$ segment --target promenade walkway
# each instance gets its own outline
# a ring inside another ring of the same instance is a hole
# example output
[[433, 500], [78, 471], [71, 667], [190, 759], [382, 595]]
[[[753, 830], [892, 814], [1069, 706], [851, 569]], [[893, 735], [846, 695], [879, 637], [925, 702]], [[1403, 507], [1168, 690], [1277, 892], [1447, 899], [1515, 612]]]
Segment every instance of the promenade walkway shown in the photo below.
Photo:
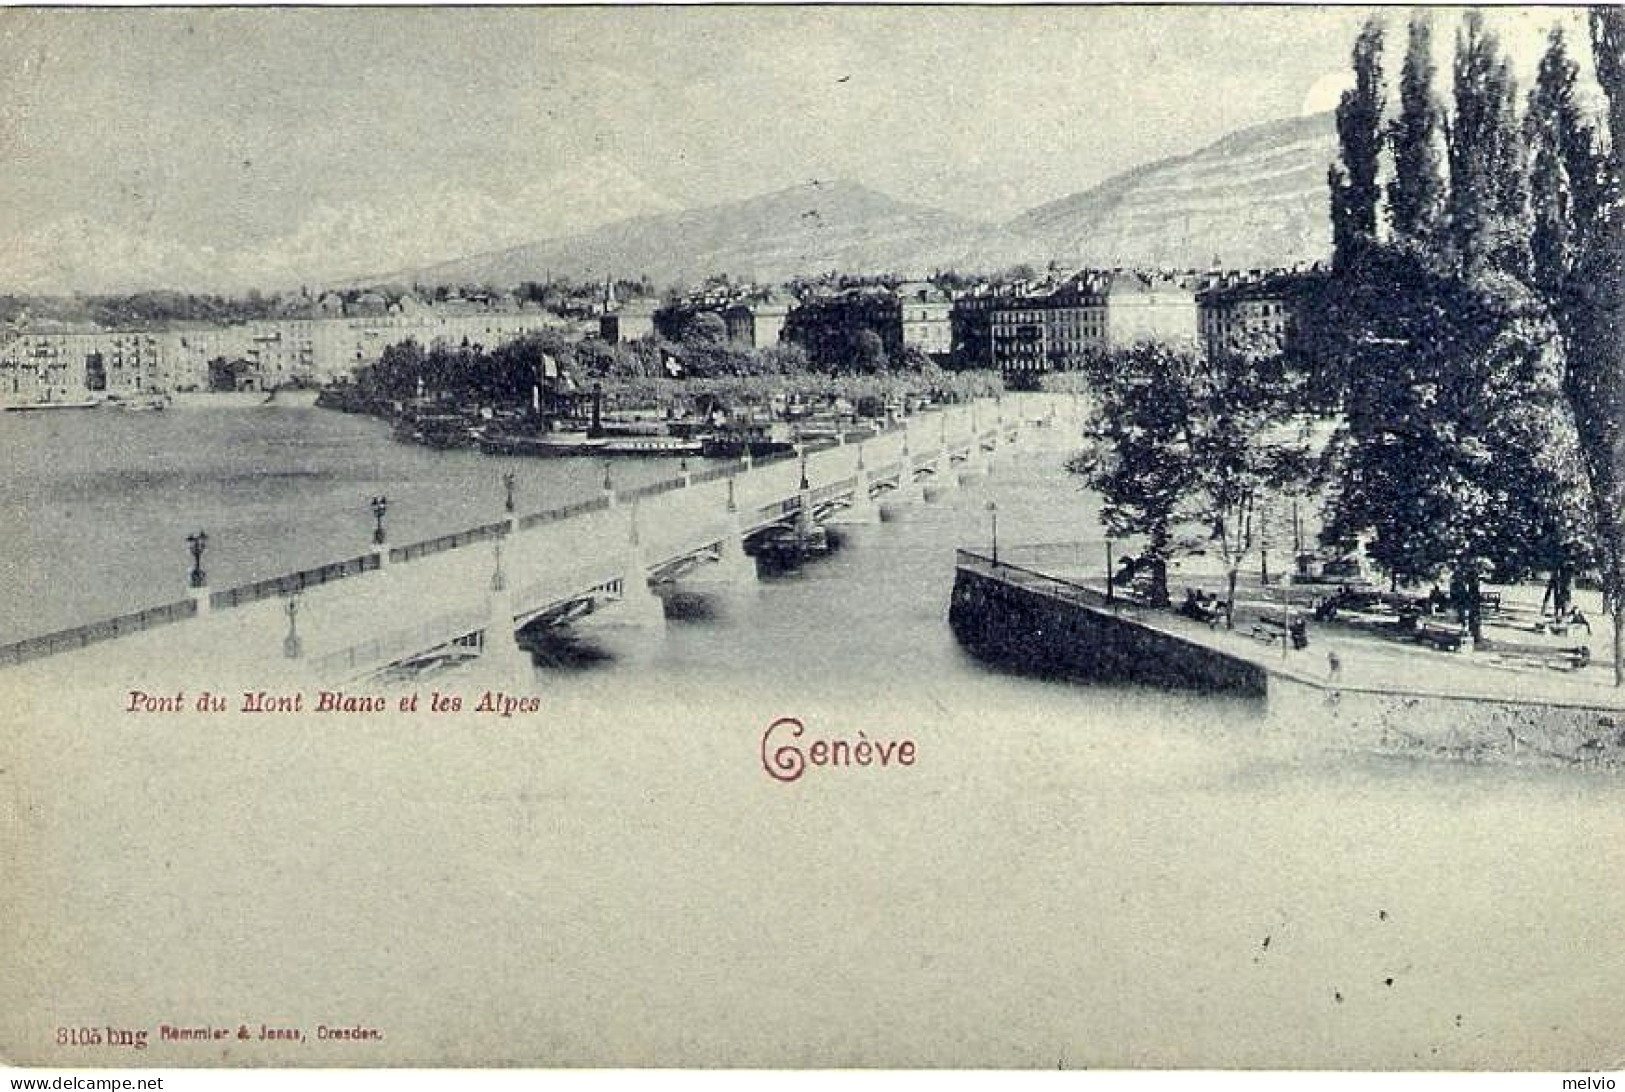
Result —
[[[1385, 638], [1333, 623], [1309, 622], [1309, 646], [1295, 650], [1283, 637], [1267, 642], [1252, 636], [1252, 621], [1263, 612], [1282, 613], [1281, 585], [1263, 588], [1254, 580], [1238, 590], [1237, 628], [1205, 624], [1173, 612], [1137, 606], [1119, 593], [1113, 601], [1116, 612], [1316, 688], [1462, 699], [1494, 699], [1588, 708], [1625, 709], [1625, 690], [1615, 687], [1607, 658], [1612, 646], [1612, 621], [1583, 592], [1579, 603], [1591, 619], [1593, 634], [1566, 638], [1563, 644], [1590, 644], [1594, 658], [1586, 667], [1562, 670], [1530, 662], [1519, 662], [1484, 651], [1444, 651]], [[1001, 558], [1000, 577], [1036, 586], [1098, 606], [1105, 601], [1104, 566], [1093, 546], [1051, 547], [1035, 551], [1007, 547]], [[1539, 589], [1503, 588], [1506, 601], [1539, 608]], [[1314, 595], [1327, 592], [1298, 586], [1291, 589], [1293, 611], [1307, 613]], [[1216, 583], [1205, 583], [1207, 590], [1218, 590]]]

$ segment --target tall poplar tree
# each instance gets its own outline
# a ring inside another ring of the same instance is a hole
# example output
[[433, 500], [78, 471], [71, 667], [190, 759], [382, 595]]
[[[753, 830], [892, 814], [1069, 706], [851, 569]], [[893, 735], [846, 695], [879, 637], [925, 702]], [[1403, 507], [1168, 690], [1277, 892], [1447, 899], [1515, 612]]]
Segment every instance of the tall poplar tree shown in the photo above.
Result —
[[1607, 100], [1608, 190], [1604, 209], [1583, 250], [1569, 309], [1571, 347], [1566, 386], [1574, 410], [1592, 497], [1604, 590], [1614, 622], [1613, 662], [1616, 686], [1625, 686], [1625, 208], [1620, 207], [1619, 188], [1625, 173], [1625, 9], [1601, 6], [1590, 11], [1590, 29], [1597, 80]]
[[1503, 57], [1497, 37], [1485, 27], [1481, 13], [1469, 11], [1458, 34], [1454, 69], [1454, 113], [1449, 135], [1450, 190], [1449, 194], [1450, 240], [1456, 261], [1468, 273], [1496, 270], [1522, 276], [1528, 272], [1527, 182], [1522, 135], [1516, 121], [1516, 89], [1509, 62]]
[[1377, 178], [1381, 148], [1384, 101], [1382, 57], [1384, 31], [1375, 19], [1368, 21], [1355, 42], [1352, 59], [1356, 85], [1343, 93], [1336, 111], [1336, 124], [1339, 137], [1340, 162], [1330, 167], [1331, 213], [1334, 241], [1334, 264], [1341, 269], [1357, 261], [1377, 241], [1377, 215], [1380, 193]]
[[1446, 192], [1440, 150], [1442, 127], [1441, 111], [1434, 92], [1435, 68], [1432, 57], [1430, 17], [1419, 14], [1412, 19], [1400, 87], [1400, 113], [1387, 132], [1393, 153], [1394, 175], [1386, 190], [1394, 237], [1426, 247], [1432, 245], [1444, 219]]
[[1532, 282], [1559, 307], [1602, 209], [1604, 168], [1595, 133], [1576, 95], [1580, 66], [1570, 58], [1561, 28], [1553, 28], [1540, 64], [1524, 122], [1530, 158], [1531, 264]]

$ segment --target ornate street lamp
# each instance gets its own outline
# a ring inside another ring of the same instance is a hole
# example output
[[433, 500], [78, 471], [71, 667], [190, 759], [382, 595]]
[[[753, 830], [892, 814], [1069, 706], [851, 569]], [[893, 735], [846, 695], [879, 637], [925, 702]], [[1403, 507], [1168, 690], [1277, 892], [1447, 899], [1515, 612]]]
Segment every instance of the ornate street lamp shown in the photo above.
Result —
[[288, 598], [285, 605], [285, 611], [288, 621], [288, 632], [284, 641], [284, 654], [287, 659], [298, 659], [302, 652], [302, 643], [297, 631], [297, 617], [299, 606], [299, 596], [295, 595]]
[[805, 444], [801, 442], [798, 446], [800, 461], [800, 475], [799, 490], [804, 491], [808, 490], [810, 486], [808, 475], [808, 452]]
[[202, 588], [206, 586], [206, 576], [202, 566], [202, 561], [208, 540], [207, 532], [201, 531], [186, 537], [193, 562], [193, 567], [190, 574], [190, 588]]
[[378, 495], [371, 498], [371, 509], [375, 519], [375, 528], [373, 536], [373, 544], [380, 547], [384, 545], [386, 540], [385, 534], [384, 521], [388, 506], [387, 496]]

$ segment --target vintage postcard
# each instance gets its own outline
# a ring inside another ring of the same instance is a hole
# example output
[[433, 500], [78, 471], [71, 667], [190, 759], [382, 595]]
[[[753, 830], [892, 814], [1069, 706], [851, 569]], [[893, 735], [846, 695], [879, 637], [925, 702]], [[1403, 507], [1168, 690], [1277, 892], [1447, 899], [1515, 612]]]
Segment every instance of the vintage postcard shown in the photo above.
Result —
[[647, 1067], [1604, 1071], [1625, 1059], [1625, 953], [1614, 911], [1625, 891], [1625, 344], [1625, 8], [713, 6], [0, 10], [0, 534], [0, 1059], [15, 1067]]

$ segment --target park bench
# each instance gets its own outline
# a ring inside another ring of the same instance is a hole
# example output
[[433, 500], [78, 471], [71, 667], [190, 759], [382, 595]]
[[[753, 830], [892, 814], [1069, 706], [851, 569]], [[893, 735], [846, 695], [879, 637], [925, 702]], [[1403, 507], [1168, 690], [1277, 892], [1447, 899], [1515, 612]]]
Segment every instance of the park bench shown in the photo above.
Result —
[[1480, 651], [1502, 657], [1556, 668], [1575, 669], [1586, 666], [1590, 660], [1590, 648], [1586, 645], [1561, 647], [1486, 639], [1478, 645]]
[[1463, 643], [1464, 633], [1461, 627], [1452, 625], [1442, 625], [1418, 620], [1414, 633], [1417, 642], [1442, 651], [1458, 651]]

